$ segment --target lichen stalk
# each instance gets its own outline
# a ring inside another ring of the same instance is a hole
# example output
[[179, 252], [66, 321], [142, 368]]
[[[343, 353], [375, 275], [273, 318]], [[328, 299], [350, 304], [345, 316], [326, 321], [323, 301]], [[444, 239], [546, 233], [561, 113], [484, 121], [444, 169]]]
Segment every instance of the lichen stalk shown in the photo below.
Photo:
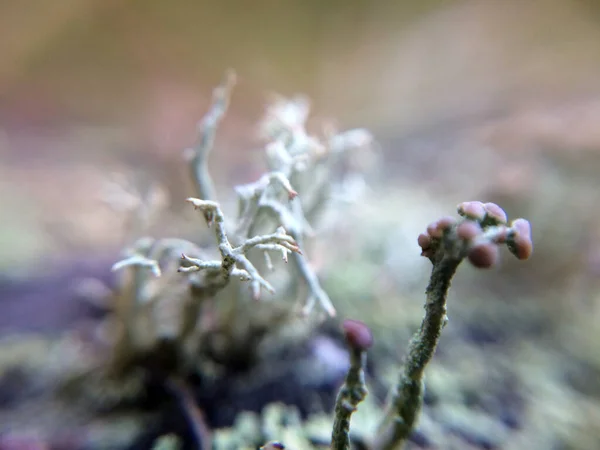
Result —
[[423, 403], [424, 385], [423, 375], [426, 366], [431, 360], [437, 347], [442, 330], [447, 321], [446, 312], [446, 301], [452, 278], [461, 262], [466, 258], [475, 267], [483, 269], [493, 267], [498, 261], [498, 245], [507, 244], [509, 250], [519, 259], [528, 259], [532, 253], [531, 226], [526, 219], [517, 219], [508, 225], [506, 212], [496, 204], [474, 201], [460, 203], [457, 208], [459, 214], [464, 218], [458, 221], [452, 217], [443, 217], [429, 225], [426, 232], [419, 236], [418, 241], [423, 256], [427, 257], [433, 265], [429, 284], [426, 291], [425, 316], [419, 329], [410, 341], [405, 362], [400, 372], [399, 380], [389, 401], [387, 409], [372, 446], [373, 450], [387, 450], [400, 449], [409, 437], [414, 428]]
[[419, 329], [410, 340], [407, 356], [403, 367], [385, 419], [378, 434], [379, 438], [373, 447], [379, 450], [400, 449], [414, 428], [423, 402], [424, 386], [423, 377], [425, 368], [432, 358], [437, 347], [442, 330], [447, 320], [446, 313], [446, 300], [452, 279], [462, 259], [453, 256], [445, 255], [434, 263], [426, 293], [425, 315]]
[[207, 200], [216, 200], [215, 188], [208, 167], [208, 158], [213, 147], [217, 129], [229, 106], [231, 94], [236, 82], [236, 77], [235, 72], [229, 71], [226, 75], [224, 81], [214, 89], [212, 103], [209, 111], [198, 124], [198, 137], [196, 143], [193, 148], [189, 149], [190, 161], [190, 167], [192, 174], [192, 179], [195, 183], [196, 192], [198, 197]]
[[331, 450], [350, 450], [350, 423], [351, 417], [360, 402], [364, 400], [368, 392], [365, 381], [366, 351], [356, 348], [351, 348], [350, 355], [350, 366], [345, 381], [338, 394], [335, 407], [335, 416], [333, 428]]

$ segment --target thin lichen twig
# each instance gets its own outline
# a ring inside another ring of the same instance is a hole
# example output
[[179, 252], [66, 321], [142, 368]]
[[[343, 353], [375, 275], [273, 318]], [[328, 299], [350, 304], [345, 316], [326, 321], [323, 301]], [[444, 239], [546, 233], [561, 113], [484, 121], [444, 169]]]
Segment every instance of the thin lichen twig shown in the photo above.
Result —
[[335, 317], [337, 313], [335, 308], [329, 296], [321, 286], [316, 273], [310, 268], [309, 263], [303, 255], [296, 253], [294, 256], [294, 261], [301, 277], [307, 284], [309, 291], [309, 298], [302, 310], [302, 315], [308, 315], [311, 311], [316, 301], [319, 303], [330, 317]]
[[[229, 106], [231, 95], [236, 82], [236, 73], [231, 70], [226, 73], [225, 78], [221, 85], [217, 86], [213, 91], [212, 105], [207, 113], [198, 124], [198, 136], [194, 146], [186, 150], [197, 197], [207, 200], [216, 200], [216, 194], [214, 184], [208, 168], [208, 159], [214, 144], [217, 129]], [[207, 216], [207, 220], [211, 219]]]
[[337, 395], [335, 410], [335, 418], [333, 427], [332, 442], [331, 448], [334, 450], [346, 450], [350, 449], [350, 436], [349, 438], [351, 416], [355, 411], [359, 403], [364, 400], [367, 394], [367, 390], [364, 377], [364, 368], [366, 364], [366, 352], [355, 349], [351, 351], [350, 368], [348, 372], [344, 384]]
[[250, 280], [253, 299], [259, 299], [262, 288], [271, 293], [275, 291], [271, 284], [264, 279], [256, 268], [246, 256], [247, 252], [254, 248], [264, 251], [272, 250], [281, 252], [285, 261], [288, 253], [302, 254], [293, 237], [287, 234], [281, 226], [272, 234], [256, 236], [248, 239], [237, 247], [233, 247], [228, 239], [225, 227], [225, 219], [218, 202], [202, 200], [195, 198], [188, 198], [188, 202], [192, 203], [195, 209], [201, 210], [206, 217], [210, 217], [209, 224], [214, 223], [217, 243], [221, 257], [221, 261], [206, 261], [190, 257], [184, 253], [181, 260], [187, 265], [183, 265], [179, 268], [179, 272], [196, 272], [202, 270], [212, 270], [217, 276], [217, 287], [222, 288], [228, 283], [231, 276], [239, 276], [241, 280]]
[[380, 439], [374, 447], [381, 450], [388, 450], [400, 447], [409, 436], [414, 427], [420, 411], [423, 400], [424, 388], [423, 376], [425, 368], [432, 358], [438, 345], [442, 329], [447, 321], [446, 314], [446, 300], [451, 281], [462, 259], [451, 257], [443, 257], [433, 268], [429, 284], [426, 291], [427, 298], [425, 306], [425, 316], [419, 329], [410, 341], [406, 360], [385, 420], [379, 434]]
[[350, 353], [350, 364], [345, 381], [338, 393], [335, 406], [335, 414], [331, 445], [331, 450], [350, 450], [350, 423], [352, 414], [356, 411], [358, 405], [364, 400], [368, 393], [365, 378], [365, 374], [367, 354], [367, 349], [371, 347], [373, 339], [370, 329], [364, 323], [354, 320], [344, 320], [343, 328]]

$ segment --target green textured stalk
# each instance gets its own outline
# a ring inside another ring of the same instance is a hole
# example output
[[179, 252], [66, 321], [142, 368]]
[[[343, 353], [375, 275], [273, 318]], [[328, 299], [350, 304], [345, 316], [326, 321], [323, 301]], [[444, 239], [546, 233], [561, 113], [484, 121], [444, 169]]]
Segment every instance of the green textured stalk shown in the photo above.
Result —
[[374, 446], [376, 450], [389, 450], [401, 448], [414, 429], [423, 401], [424, 387], [423, 376], [426, 365], [430, 362], [435, 352], [440, 337], [441, 331], [446, 322], [446, 297], [453, 277], [462, 259], [445, 255], [438, 261], [434, 262], [429, 284], [426, 291], [425, 316], [419, 329], [410, 341], [408, 352], [395, 392], [390, 403], [388, 411], [379, 431]]
[[351, 359], [351, 365], [344, 384], [340, 390], [336, 400], [334, 426], [333, 426], [331, 450], [350, 450], [350, 439], [349, 435], [350, 427], [350, 420], [353, 413], [360, 402], [364, 400], [368, 392], [366, 386], [365, 381], [364, 368], [366, 364], [366, 352], [358, 349], [351, 349], [350, 355]]

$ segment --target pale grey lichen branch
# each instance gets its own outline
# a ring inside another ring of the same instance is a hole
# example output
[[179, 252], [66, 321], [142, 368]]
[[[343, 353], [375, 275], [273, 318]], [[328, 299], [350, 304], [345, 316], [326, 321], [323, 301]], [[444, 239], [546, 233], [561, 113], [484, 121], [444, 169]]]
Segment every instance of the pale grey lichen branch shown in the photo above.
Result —
[[[265, 147], [270, 171], [255, 182], [236, 187], [239, 201], [238, 222], [231, 239], [236, 242], [248, 242], [256, 234], [261, 234], [272, 225], [283, 226], [296, 242], [295, 249], [286, 248], [279, 243], [277, 247], [286, 262], [289, 251], [294, 253], [293, 263], [309, 288], [309, 298], [304, 313], [317, 299], [331, 317], [335, 314], [335, 310], [328, 296], [320, 286], [318, 278], [303, 255], [296, 250], [302, 243], [304, 237], [313, 233], [312, 228], [304, 216], [302, 204], [295, 199], [298, 194], [289, 178], [309, 169], [312, 161], [319, 160], [325, 151], [325, 146], [316, 139], [306, 133], [305, 124], [311, 105], [305, 97], [298, 97], [290, 101], [281, 99], [269, 108], [263, 131], [272, 141]], [[190, 151], [193, 174], [199, 196], [205, 201], [215, 201], [212, 182], [207, 170], [207, 157], [212, 145], [216, 128], [226, 110], [234, 80], [230, 77], [214, 91], [214, 105], [199, 125], [200, 134], [197, 145]], [[209, 227], [216, 223], [217, 244], [223, 261], [227, 261], [230, 247], [223, 246], [222, 242], [229, 242], [223, 216], [218, 217], [216, 208], [204, 208], [203, 212]], [[253, 271], [254, 266], [243, 254], [238, 256], [237, 264], [253, 278], [252, 290], [255, 296], [261, 287], [270, 289]], [[264, 252], [267, 269], [272, 268], [272, 263], [266, 251], [276, 250], [262, 242], [256, 244]], [[225, 282], [231, 274], [226, 271], [223, 276], [216, 276], [217, 284]], [[195, 269], [182, 267], [182, 271], [191, 271]], [[286, 194], [285, 200], [281, 196], [282, 192]]]
[[[307, 315], [318, 302], [330, 316], [335, 316], [335, 309], [308, 258], [299, 249], [305, 249], [303, 241], [314, 233], [310, 219], [315, 203], [324, 203], [325, 198], [318, 193], [324, 188], [330, 189], [337, 174], [336, 164], [345, 150], [363, 139], [367, 135], [359, 131], [340, 134], [335, 140], [321, 139], [309, 134], [305, 126], [311, 106], [306, 98], [282, 99], [270, 107], [263, 128], [268, 172], [256, 181], [236, 188], [239, 200], [239, 210], [235, 228], [221, 210], [208, 168], [208, 162], [218, 127], [227, 111], [236, 76], [230, 71], [221, 85], [214, 90], [211, 106], [198, 125], [198, 137], [192, 148], [185, 150], [197, 196], [189, 200], [203, 215], [209, 227], [213, 227], [220, 257], [208, 256], [209, 250], [204, 250], [185, 240], [143, 238], [136, 241], [114, 268], [124, 272], [121, 287], [115, 294], [115, 315], [122, 325], [115, 348], [115, 364], [124, 370], [138, 363], [137, 356], [160, 349], [156, 344], [165, 342], [165, 337], [175, 345], [190, 351], [202, 343], [199, 317], [221, 300], [234, 300], [226, 307], [235, 313], [243, 304], [237, 296], [245, 296], [245, 291], [236, 288], [226, 290], [222, 296], [218, 296], [233, 276], [250, 283], [252, 297], [257, 298], [263, 290], [273, 292], [274, 288], [262, 275], [263, 271], [274, 269], [270, 254], [279, 254], [285, 263], [291, 258], [294, 272], [277, 279], [287, 294], [304, 293], [303, 282], [307, 289], [304, 311]], [[112, 199], [117, 206], [129, 210], [138, 208], [141, 201], [162, 200], [156, 190], [140, 198], [124, 195], [125, 190], [112, 190]], [[141, 228], [136, 230], [136, 235], [146, 231]], [[177, 272], [187, 273], [186, 277], [179, 276]]]
[[196, 250], [196, 246], [192, 243], [183, 239], [171, 238], [167, 238], [155, 240], [155, 239], [148, 237], [137, 239], [132, 249], [128, 251], [129, 255], [113, 264], [111, 271], [116, 272], [122, 270], [127, 267], [142, 268], [148, 269], [155, 277], [159, 277], [163, 274], [160, 265], [160, 260], [166, 255], [170, 253], [180, 253], [192, 249]]
[[[162, 298], [157, 292], [157, 283], [162, 282], [168, 289], [169, 279], [172, 275], [170, 271], [161, 269], [161, 264], [172, 264], [176, 259], [175, 255], [179, 255], [183, 252], [196, 252], [200, 250], [192, 243], [183, 239], [169, 238], [155, 240], [149, 237], [145, 237], [137, 240], [123, 259], [113, 264], [112, 268], [114, 272], [129, 270], [129, 282], [125, 285], [126, 289], [119, 293], [114, 309], [123, 326], [123, 335], [117, 348], [122, 350], [115, 353], [116, 360], [120, 361], [136, 342], [139, 341], [134, 322], [139, 321], [142, 316], [153, 317], [155, 308]], [[154, 321], [155, 328], [160, 329], [160, 320], [149, 319]]]
[[208, 112], [198, 124], [198, 137], [194, 146], [186, 150], [195, 187], [197, 197], [209, 200], [216, 200], [216, 194], [214, 185], [208, 167], [208, 161], [209, 155], [213, 147], [217, 129], [228, 108], [232, 92], [236, 82], [236, 75], [234, 71], [230, 70], [226, 74], [224, 82], [213, 90], [212, 104]]
[[[360, 148], [370, 145], [372, 137], [366, 130], [358, 129], [332, 135], [324, 142], [306, 132], [306, 123], [310, 110], [310, 102], [304, 97], [299, 96], [291, 99], [278, 98], [269, 108], [262, 126], [263, 135], [268, 139], [265, 151], [270, 172], [254, 183], [237, 187], [240, 216], [235, 237], [246, 239], [262, 228], [274, 223], [283, 226], [300, 247], [304, 247], [304, 238], [314, 235], [314, 231], [305, 213], [306, 208], [313, 218], [319, 205], [324, 203], [329, 197], [326, 193], [332, 188], [336, 165], [344, 153], [353, 148]], [[331, 317], [337, 314], [328, 295], [322, 288], [317, 275], [305, 255], [297, 253], [293, 255], [294, 268], [309, 290], [302, 312], [307, 315], [317, 302]], [[287, 202], [280, 197], [281, 186], [288, 195]], [[270, 268], [270, 262], [267, 258], [266, 264]]]
[[[286, 193], [288, 201], [292, 201], [298, 194], [293, 188], [288, 178], [283, 172], [278, 171], [274, 171], [264, 175], [255, 182], [235, 187], [238, 196], [239, 208], [238, 224], [235, 234], [239, 239], [243, 239], [248, 238], [254, 225], [256, 225], [261, 205], [269, 199], [276, 199], [281, 190]], [[278, 222], [287, 229], [294, 225], [290, 222]], [[272, 200], [278, 206], [284, 207], [279, 200]]]
[[309, 298], [302, 310], [302, 315], [308, 315], [311, 311], [317, 301], [330, 317], [335, 317], [337, 313], [335, 308], [329, 296], [321, 286], [315, 271], [311, 268], [308, 261], [300, 254], [294, 254], [294, 260], [301, 276], [307, 284], [309, 291]]
[[211, 270], [220, 276], [218, 283], [222, 288], [228, 283], [231, 276], [239, 276], [242, 280], [250, 280], [253, 299], [259, 299], [261, 288], [273, 293], [275, 289], [260, 274], [256, 268], [246, 256], [247, 252], [254, 248], [264, 251], [277, 251], [282, 253], [285, 259], [288, 252], [301, 253], [293, 237], [285, 233], [284, 229], [280, 227], [275, 233], [257, 236], [247, 239], [240, 245], [236, 247], [232, 246], [227, 236], [224, 217], [218, 203], [194, 198], [187, 199], [195, 208], [212, 217], [215, 225], [215, 233], [219, 250], [221, 257], [221, 261], [205, 261], [192, 258], [186, 255], [182, 255], [182, 261], [187, 263], [178, 269], [182, 272], [191, 272], [203, 270]]
[[[143, 238], [137, 241], [122, 261], [115, 264], [115, 270], [128, 268], [125, 289], [119, 296], [119, 313], [125, 328], [135, 335], [140, 328], [136, 323], [145, 321], [144, 316], [155, 314], [154, 309], [170, 308], [172, 292], [181, 288], [182, 305], [189, 309], [185, 317], [194, 317], [205, 300], [211, 299], [228, 284], [232, 276], [250, 282], [252, 297], [258, 298], [262, 290], [273, 292], [275, 288], [260, 275], [263, 270], [273, 270], [273, 264], [269, 253], [278, 253], [285, 262], [291, 257], [296, 276], [291, 275], [287, 281], [288, 292], [304, 292], [297, 288], [303, 281], [307, 289], [307, 298], [302, 312], [307, 315], [317, 303], [332, 317], [336, 314], [333, 304], [321, 286], [317, 274], [300, 248], [304, 248], [304, 239], [315, 234], [304, 210], [314, 211], [314, 203], [324, 202], [318, 191], [331, 188], [335, 174], [334, 167], [346, 149], [368, 142], [369, 134], [360, 129], [329, 136], [324, 141], [307, 133], [306, 124], [311, 105], [306, 98], [281, 99], [270, 107], [262, 130], [266, 136], [265, 151], [269, 171], [255, 182], [236, 187], [239, 201], [237, 224], [233, 228], [219, 207], [208, 168], [208, 160], [213, 147], [217, 130], [227, 110], [236, 76], [231, 71], [214, 91], [212, 103], [207, 113], [198, 124], [197, 142], [186, 152], [197, 196], [189, 200], [196, 208], [201, 210], [209, 227], [213, 227], [220, 259], [213, 259], [192, 243], [184, 240]], [[171, 278], [175, 272], [172, 266], [190, 275], [183, 283]], [[263, 256], [265, 260], [257, 260], [256, 255]]]
[[[328, 295], [321, 286], [318, 278], [305, 256], [301, 252], [296, 252], [293, 256], [293, 260], [297, 271], [306, 284], [309, 292], [308, 298], [302, 309], [302, 315], [309, 315], [317, 301], [330, 317], [335, 317], [336, 311]], [[303, 240], [303, 232], [306, 232], [302, 225], [304, 222], [303, 218], [299, 220], [293, 216], [292, 212], [279, 203], [270, 200], [264, 202], [260, 205], [262, 209], [266, 211], [285, 227], [296, 242], [301, 243]]]
[[118, 271], [126, 267], [136, 266], [142, 268], [149, 269], [152, 274], [157, 277], [161, 276], [161, 271], [160, 267], [156, 261], [141, 255], [133, 255], [119, 261], [112, 266], [111, 269], [114, 272]]
[[137, 240], [134, 244], [132, 248], [128, 249], [124, 258], [114, 264], [110, 269], [114, 272], [122, 271], [125, 269], [130, 269], [132, 279], [130, 285], [130, 295], [124, 297], [128, 299], [127, 304], [121, 306], [122, 321], [127, 325], [133, 316], [136, 306], [145, 303], [148, 299], [145, 290], [149, 273], [156, 277], [161, 276], [162, 272], [158, 263], [155, 259], [148, 255], [155, 243], [154, 239], [147, 237]]
[[[278, 153], [282, 158], [278, 164], [273, 164], [278, 170], [269, 173], [262, 177], [257, 182], [237, 187], [240, 206], [240, 218], [236, 232], [237, 238], [248, 238], [260, 222], [262, 216], [271, 217], [275, 223], [282, 225], [300, 246], [305, 236], [313, 234], [313, 230], [304, 216], [302, 205], [296, 198], [298, 194], [289, 181], [289, 174], [293, 174], [299, 160], [305, 160], [307, 155], [301, 154], [293, 156], [286, 152], [284, 147], [279, 147], [286, 153]], [[302, 310], [303, 314], [308, 314], [317, 301], [331, 317], [335, 316], [336, 311], [328, 295], [322, 288], [316, 274], [309, 264], [304, 255], [299, 252], [295, 252], [293, 259], [297, 271], [308, 287], [309, 293], [308, 299]], [[282, 190], [287, 194], [288, 203], [283, 203], [276, 195]], [[266, 264], [270, 266], [268, 259]]]

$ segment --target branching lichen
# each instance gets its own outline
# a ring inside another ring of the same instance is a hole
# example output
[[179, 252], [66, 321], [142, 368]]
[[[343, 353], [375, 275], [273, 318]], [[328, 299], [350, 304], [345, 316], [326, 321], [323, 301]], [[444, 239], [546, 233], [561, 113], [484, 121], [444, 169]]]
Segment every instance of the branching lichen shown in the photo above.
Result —
[[254, 248], [264, 251], [277, 251], [282, 253], [283, 259], [287, 262], [287, 255], [292, 252], [301, 253], [294, 239], [285, 233], [284, 227], [279, 227], [275, 233], [267, 235], [256, 236], [248, 239], [239, 246], [233, 248], [229, 240], [225, 228], [225, 222], [223, 214], [218, 204], [214, 202], [192, 198], [188, 200], [207, 217], [211, 218], [209, 224], [214, 221], [218, 247], [221, 257], [221, 261], [206, 261], [190, 257], [184, 254], [182, 256], [182, 265], [178, 270], [182, 272], [196, 272], [202, 270], [215, 272], [212, 279], [216, 280], [213, 289], [222, 289], [228, 282], [231, 276], [238, 277], [244, 281], [250, 281], [253, 299], [258, 300], [262, 288], [273, 294], [276, 290], [263, 278], [255, 267], [246, 256], [247, 252]]
[[[238, 220], [228, 220], [218, 201], [208, 167], [208, 158], [214, 143], [217, 128], [227, 109], [236, 77], [231, 72], [214, 92], [212, 108], [200, 122], [197, 144], [187, 152], [197, 196], [186, 199], [203, 215], [208, 227], [214, 230], [218, 257], [186, 240], [140, 238], [112, 269], [129, 269], [129, 277], [118, 297], [116, 312], [122, 326], [115, 347], [115, 365], [124, 370], [167, 348], [176, 361], [166, 368], [167, 380], [181, 380], [175, 385], [193, 425], [201, 422], [190, 402], [181, 369], [199, 366], [193, 362], [207, 335], [218, 326], [201, 329], [207, 317], [206, 303], [228, 303], [228, 313], [221, 317], [221, 330], [238, 320], [244, 305], [261, 300], [263, 292], [276, 293], [276, 285], [265, 278], [264, 271], [275, 269], [270, 254], [278, 253], [285, 262], [291, 259], [293, 271], [281, 284], [287, 295], [303, 292], [297, 280], [302, 280], [306, 298], [300, 311], [308, 315], [317, 304], [331, 317], [337, 312], [309, 262], [305, 243], [315, 232], [313, 222], [334, 190], [333, 177], [339, 162], [349, 149], [369, 147], [372, 140], [369, 133], [361, 129], [329, 134], [322, 139], [308, 133], [305, 126], [311, 106], [306, 99], [279, 100], [269, 107], [261, 129], [265, 142], [265, 153], [268, 172], [255, 181], [235, 188], [238, 200]], [[446, 301], [453, 276], [464, 258], [478, 268], [489, 268], [497, 262], [499, 244], [505, 244], [518, 259], [528, 259], [533, 249], [529, 222], [519, 218], [508, 225], [506, 213], [493, 203], [467, 202], [458, 206], [459, 220], [446, 216], [431, 224], [417, 239], [423, 254], [433, 265], [425, 302], [425, 317], [409, 344], [404, 363], [377, 434], [369, 442], [373, 450], [390, 450], [402, 447], [414, 429], [423, 403], [425, 368], [433, 357], [446, 321]], [[367, 348], [371, 345], [372, 337], [366, 325], [356, 321], [345, 321], [344, 330], [350, 353], [350, 369], [337, 397], [331, 443], [333, 450], [350, 450], [350, 418], [367, 393], [364, 374]], [[230, 282], [236, 278], [250, 284], [249, 294]], [[237, 329], [230, 342], [245, 341], [247, 337]]]
[[[305, 240], [314, 235], [313, 221], [316, 212], [328, 199], [326, 194], [334, 183], [335, 167], [348, 150], [366, 148], [372, 142], [368, 132], [361, 130], [329, 135], [322, 139], [308, 134], [305, 127], [311, 105], [304, 99], [278, 100], [269, 107], [261, 128], [268, 171], [256, 181], [235, 187], [238, 200], [237, 220], [230, 220], [219, 204], [208, 166], [218, 128], [226, 113], [235, 83], [235, 73], [228, 72], [222, 84], [214, 90], [212, 103], [208, 112], [198, 124], [198, 135], [194, 147], [185, 150], [196, 195], [187, 199], [203, 216], [208, 226], [213, 228], [219, 257], [215, 258], [212, 252], [183, 239], [141, 237], [126, 250], [124, 258], [113, 266], [113, 270], [125, 271], [120, 291], [116, 294], [114, 308], [119, 326], [115, 346], [114, 366], [121, 372], [141, 359], [148, 360], [153, 351], [163, 349], [166, 342], [188, 367], [194, 366], [193, 357], [209, 338], [210, 330], [230, 328], [230, 332], [240, 336], [240, 329], [234, 331], [233, 316], [244, 316], [246, 300], [258, 301], [264, 292], [272, 294], [281, 286], [285, 295], [307, 295], [302, 311], [306, 315], [318, 304], [330, 317], [337, 314], [305, 252]], [[265, 273], [275, 269], [272, 253], [279, 253], [286, 263], [289, 258], [292, 271], [286, 276], [278, 274], [278, 285], [267, 279]], [[250, 290], [242, 290], [230, 282], [236, 278], [249, 283]], [[220, 319], [214, 312], [215, 301], [224, 312]]]

